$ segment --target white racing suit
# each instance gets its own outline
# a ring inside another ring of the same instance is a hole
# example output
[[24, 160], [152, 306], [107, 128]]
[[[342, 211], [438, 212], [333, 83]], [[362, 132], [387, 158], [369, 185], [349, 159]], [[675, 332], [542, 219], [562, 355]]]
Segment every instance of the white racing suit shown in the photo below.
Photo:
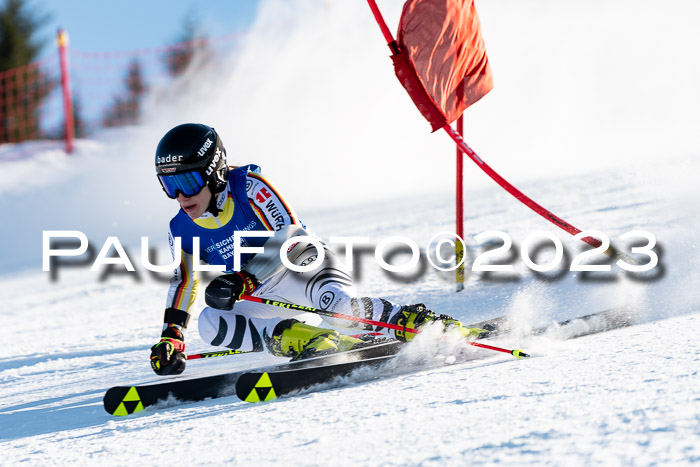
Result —
[[[219, 247], [219, 258], [225, 259], [228, 271], [233, 271], [230, 242], [207, 238], [207, 231], [220, 240], [223, 231], [234, 229], [231, 224], [247, 209], [252, 210], [267, 230], [274, 232], [274, 237], [267, 239], [264, 244], [265, 251], [244, 259], [243, 270], [255, 276], [261, 282], [252, 295], [270, 299], [388, 323], [401, 307], [383, 299], [358, 297], [352, 278], [336, 256], [324, 246], [324, 259], [321, 267], [309, 272], [296, 272], [284, 266], [279, 257], [280, 245], [289, 238], [304, 235], [312, 236], [298, 219], [295, 213], [273, 187], [257, 171], [255, 166], [247, 166], [245, 188], [233, 185], [235, 180], [242, 181], [241, 177], [229, 177], [229, 184], [224, 192], [217, 195], [217, 207], [221, 210], [216, 217], [208, 213], [198, 219], [188, 220], [180, 213], [178, 222], [171, 222], [170, 239], [191, 231], [199, 235], [203, 259], [213, 264]], [[212, 345], [247, 351], [264, 349], [266, 339], [281, 320], [294, 318], [315, 326], [323, 325], [318, 314], [304, 313], [276, 306], [247, 301], [237, 301], [232, 310], [228, 311], [205, 307], [197, 320], [201, 339]], [[180, 265], [172, 278], [166, 306], [189, 312], [194, 303], [198, 287], [198, 279], [193, 267], [192, 253], [183, 248]], [[317, 261], [318, 252], [315, 246], [302, 240], [288, 249], [287, 256], [294, 265], [307, 266]], [[347, 320], [323, 317], [329, 325], [360, 330], [370, 330], [389, 333], [384, 327], [374, 330], [371, 326]], [[246, 198], [250, 207], [235, 204]]]
[[[387, 322], [401, 307], [386, 300], [366, 297], [358, 298], [352, 279], [340, 264], [338, 259], [330, 250], [325, 249], [325, 258], [322, 267], [311, 272], [296, 272], [286, 268], [271, 277], [260, 285], [252, 295], [289, 303], [321, 309], [327, 311], [379, 321]], [[198, 320], [200, 336], [207, 342], [215, 346], [223, 346], [233, 349], [246, 350], [261, 349], [267, 337], [271, 335], [276, 324], [285, 319], [294, 318], [314, 326], [323, 326], [321, 316], [249, 301], [237, 301], [230, 312], [207, 307], [201, 313]], [[328, 324], [341, 327], [368, 330], [375, 330], [372, 326], [347, 320], [323, 317]], [[317, 250], [313, 245], [308, 245], [293, 264], [310, 264], [316, 260]]]

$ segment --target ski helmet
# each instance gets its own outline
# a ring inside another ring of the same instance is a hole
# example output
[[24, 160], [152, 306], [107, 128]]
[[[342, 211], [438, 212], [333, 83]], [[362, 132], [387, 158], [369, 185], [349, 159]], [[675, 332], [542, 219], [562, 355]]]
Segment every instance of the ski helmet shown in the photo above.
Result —
[[228, 172], [228, 167], [226, 163], [226, 153], [220, 138], [213, 128], [202, 124], [188, 123], [174, 127], [163, 136], [158, 145], [156, 151], [155, 163], [157, 176], [166, 195], [173, 199], [177, 197], [179, 192], [188, 197], [198, 194], [207, 184], [213, 193], [218, 193], [224, 190], [227, 182]]

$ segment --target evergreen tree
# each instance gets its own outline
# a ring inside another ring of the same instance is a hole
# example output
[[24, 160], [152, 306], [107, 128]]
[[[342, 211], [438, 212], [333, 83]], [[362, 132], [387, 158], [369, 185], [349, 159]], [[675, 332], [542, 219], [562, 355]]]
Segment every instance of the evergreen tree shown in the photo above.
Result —
[[75, 138], [83, 138], [89, 135], [89, 131], [88, 127], [83, 117], [82, 108], [82, 104], [79, 98], [74, 97], [72, 103], [74, 123], [74, 134]]
[[23, 0], [6, 0], [0, 9], [0, 143], [40, 137], [40, 105], [55, 85], [42, 70], [26, 66], [36, 59], [42, 46], [36, 35], [40, 27], [47, 19], [47, 15], [39, 16], [34, 12], [28, 10]]
[[172, 77], [177, 77], [183, 74], [187, 70], [196, 54], [204, 60], [210, 55], [206, 41], [198, 34], [198, 22], [193, 15], [189, 14], [184, 18], [182, 29], [182, 33], [172, 48], [165, 53], [164, 58], [165, 65], [168, 72]]
[[117, 95], [113, 100], [111, 105], [107, 108], [103, 114], [102, 123], [103, 127], [113, 127], [137, 123], [140, 115], [140, 106], [141, 100], [147, 91], [147, 87], [143, 76], [141, 64], [137, 59], [133, 59], [130, 63], [124, 79], [124, 83], [125, 89], [123, 95]]

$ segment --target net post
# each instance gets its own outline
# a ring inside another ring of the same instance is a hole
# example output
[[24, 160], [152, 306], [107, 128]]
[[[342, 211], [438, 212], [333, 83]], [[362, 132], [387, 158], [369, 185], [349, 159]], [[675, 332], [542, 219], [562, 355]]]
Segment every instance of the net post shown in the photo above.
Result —
[[[465, 254], [464, 249], [465, 245], [458, 239], [464, 239], [464, 211], [463, 188], [463, 154], [458, 144], [456, 150], [456, 230], [457, 238], [455, 244], [455, 259], [457, 266], [456, 271], [456, 292], [464, 290], [465, 271], [463, 259]], [[463, 136], [463, 114], [456, 121], [456, 129], [457, 133]]]
[[72, 101], [70, 86], [70, 82], [67, 51], [68, 45], [68, 35], [63, 29], [59, 28], [57, 40], [58, 44], [60, 64], [61, 81], [64, 109], [64, 117], [66, 152], [72, 154], [74, 147], [74, 119]]

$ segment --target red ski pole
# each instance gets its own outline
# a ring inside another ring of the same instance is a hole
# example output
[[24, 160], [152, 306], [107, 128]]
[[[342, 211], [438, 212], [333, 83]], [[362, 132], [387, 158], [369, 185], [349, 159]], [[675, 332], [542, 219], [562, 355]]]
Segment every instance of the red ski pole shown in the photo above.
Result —
[[[420, 330], [408, 328], [394, 324], [337, 313], [327, 311], [286, 302], [284, 302], [248, 295], [242, 295], [240, 299], [289, 309], [313, 313], [333, 318], [347, 320], [365, 324], [417, 334], [421, 332]], [[467, 341], [468, 344], [477, 347], [510, 354], [518, 358], [526, 357], [530, 355], [518, 349], [511, 350], [490, 345]]]
[[[196, 354], [187, 355], [187, 360], [192, 360], [208, 358], [242, 354], [252, 353], [255, 351], [244, 351], [231, 349], [218, 351], [207, 352]], [[368, 333], [362, 333], [349, 336], [352, 337], [359, 338], [364, 335], [381, 335], [381, 333], [375, 332], [370, 332]]]
[[207, 352], [196, 354], [187, 355], [187, 360], [192, 360], [208, 358], [217, 357], [240, 354], [250, 353], [253, 351], [245, 351], [229, 349], [227, 350], [217, 351], [211, 352]]

